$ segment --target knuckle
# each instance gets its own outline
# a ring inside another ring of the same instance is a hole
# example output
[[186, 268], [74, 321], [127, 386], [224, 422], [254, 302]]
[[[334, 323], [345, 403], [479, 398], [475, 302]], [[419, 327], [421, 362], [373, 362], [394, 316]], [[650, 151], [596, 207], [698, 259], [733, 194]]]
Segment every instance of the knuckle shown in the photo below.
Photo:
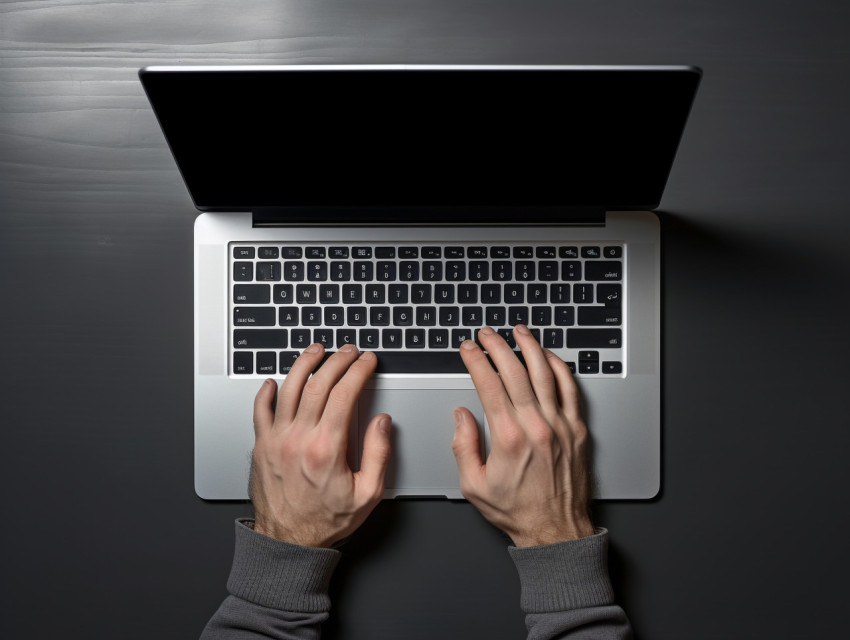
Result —
[[332, 390], [329, 397], [331, 402], [338, 406], [345, 406], [351, 404], [356, 398], [355, 392], [346, 385], [342, 384], [337, 384]]
[[313, 377], [311, 377], [304, 385], [302, 395], [311, 398], [318, 398], [324, 396], [324, 388], [320, 381]]

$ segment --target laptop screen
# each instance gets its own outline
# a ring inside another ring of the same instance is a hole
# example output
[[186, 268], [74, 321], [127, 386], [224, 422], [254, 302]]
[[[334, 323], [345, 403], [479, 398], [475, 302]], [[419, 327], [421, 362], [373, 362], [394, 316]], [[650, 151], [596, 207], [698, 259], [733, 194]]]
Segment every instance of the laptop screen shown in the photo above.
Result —
[[700, 77], [699, 69], [680, 67], [471, 67], [366, 67], [176, 68], [144, 68], [139, 75], [196, 206], [203, 210], [247, 210], [264, 207], [306, 207], [460, 206], [654, 208], [660, 200]]

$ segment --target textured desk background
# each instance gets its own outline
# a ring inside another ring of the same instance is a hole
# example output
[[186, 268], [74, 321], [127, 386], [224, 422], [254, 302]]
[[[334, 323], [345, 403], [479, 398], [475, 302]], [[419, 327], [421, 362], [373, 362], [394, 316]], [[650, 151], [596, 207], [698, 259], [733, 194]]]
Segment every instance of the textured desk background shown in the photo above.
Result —
[[[662, 204], [664, 251], [664, 489], [654, 502], [599, 504], [596, 519], [612, 530], [612, 571], [618, 595], [642, 639], [825, 638], [846, 627], [847, 519], [848, 260], [850, 145], [850, 6], [846, 2], [690, 0], [538, 2], [450, 0], [83, 2], [42, 1], [0, 3], [0, 273], [2, 473], [5, 501], [0, 637], [9, 638], [194, 638], [222, 599], [232, 551], [232, 519], [250, 512], [246, 505], [203, 503], [192, 490], [191, 204], [138, 83], [136, 69], [147, 64], [324, 63], [687, 63], [704, 67], [704, 81]], [[516, 576], [501, 539], [468, 504], [408, 501], [384, 503], [349, 545], [334, 581], [334, 614], [325, 638], [518, 638], [524, 635]]]

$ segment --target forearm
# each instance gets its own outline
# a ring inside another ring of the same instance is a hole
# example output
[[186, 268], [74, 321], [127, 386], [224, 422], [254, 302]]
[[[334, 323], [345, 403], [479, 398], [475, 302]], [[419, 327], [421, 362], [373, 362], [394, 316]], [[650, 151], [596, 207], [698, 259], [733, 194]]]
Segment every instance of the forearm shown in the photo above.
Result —
[[519, 573], [521, 585], [521, 607], [525, 613], [529, 639], [538, 640], [562, 639], [577, 640], [618, 640], [632, 637], [631, 628], [624, 611], [615, 604], [607, 569], [607, 531], [601, 529], [596, 535], [576, 540], [537, 547], [525, 548], [510, 547], [509, 551]]
[[339, 559], [339, 552], [328, 549], [316, 549], [289, 544], [255, 533], [250, 527], [251, 521], [238, 521], [236, 525], [236, 541], [233, 565], [227, 585], [229, 595], [210, 620], [201, 636], [202, 640], [233, 640], [263, 637], [279, 640], [319, 639], [322, 622], [327, 619], [330, 606], [328, 588], [331, 576]]

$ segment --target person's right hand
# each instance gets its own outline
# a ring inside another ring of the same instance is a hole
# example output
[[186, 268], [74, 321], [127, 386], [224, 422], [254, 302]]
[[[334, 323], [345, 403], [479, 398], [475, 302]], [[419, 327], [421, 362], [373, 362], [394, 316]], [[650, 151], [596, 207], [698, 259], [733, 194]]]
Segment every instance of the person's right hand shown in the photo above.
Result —
[[590, 481], [586, 456], [587, 428], [580, 415], [578, 389], [567, 365], [549, 350], [544, 351], [524, 325], [517, 325], [513, 334], [526, 362], [526, 369], [503, 338], [489, 327], [479, 330], [478, 339], [498, 369], [497, 374], [475, 341], [468, 340], [461, 344], [460, 353], [475, 385], [489, 424], [491, 435], [491, 450], [485, 465], [480, 453], [478, 428], [471, 412], [463, 407], [455, 409], [456, 430], [452, 447], [459, 467], [461, 492], [488, 521], [508, 534], [517, 547], [537, 546], [593, 535], [594, 531], [589, 515]]

